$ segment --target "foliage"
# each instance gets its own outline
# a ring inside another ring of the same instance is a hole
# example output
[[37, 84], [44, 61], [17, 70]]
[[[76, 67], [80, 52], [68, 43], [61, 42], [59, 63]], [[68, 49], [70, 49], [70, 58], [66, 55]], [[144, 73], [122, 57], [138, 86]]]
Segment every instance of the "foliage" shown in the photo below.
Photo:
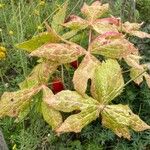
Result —
[[[66, 134], [61, 136], [60, 138], [55, 137], [55, 136], [49, 129], [47, 125], [45, 128], [45, 125], [43, 121], [37, 121], [42, 118], [37, 118], [37, 117], [41, 112], [37, 106], [35, 107], [34, 107], [36, 102], [38, 105], [38, 107], [42, 105], [41, 101], [42, 99], [42, 93], [38, 93], [41, 94], [41, 98], [37, 98], [36, 98], [37, 96], [33, 96], [31, 102], [29, 111], [27, 111], [28, 116], [25, 117], [28, 118], [33, 118], [30, 115], [32, 110], [37, 110], [39, 113], [37, 114], [34, 113], [35, 117], [34, 117], [32, 122], [37, 124], [33, 126], [27, 131], [22, 130], [20, 135], [23, 138], [19, 139], [23, 141], [19, 141], [14, 138], [16, 137], [11, 137], [11, 141], [18, 141], [18, 144], [23, 142], [24, 144], [25, 149], [30, 149], [41, 148], [40, 142], [44, 144], [42, 145], [48, 148], [47, 149], [50, 147], [53, 149], [57, 149], [61, 146], [61, 149], [81, 149], [85, 148], [90, 150], [92, 146], [93, 149], [99, 149], [106, 148], [111, 148], [116, 146], [116, 149], [137, 149], [141, 147], [141, 150], [143, 147], [139, 145], [148, 145], [148, 142], [146, 142], [146, 137], [147, 139], [149, 138], [148, 134], [150, 133], [146, 132], [142, 134], [141, 133], [133, 134], [133, 137], [130, 143], [121, 139], [116, 138], [112, 132], [108, 130], [102, 128], [100, 123], [97, 120], [90, 125], [83, 129], [82, 133], [78, 135]], [[139, 116], [145, 116], [142, 114], [146, 112], [145, 108], [139, 111], [142, 113], [138, 113], [141, 103], [143, 103], [143, 108], [148, 104], [148, 94], [149, 90], [145, 87], [141, 86], [141, 91], [142, 93], [135, 97], [135, 95], [138, 95], [136, 91], [132, 93], [133, 89], [136, 89], [139, 93], [139, 91], [138, 87], [134, 86], [130, 88], [124, 89], [123, 93], [120, 97], [118, 103], [123, 100], [126, 101], [122, 103], [129, 103], [129, 104], [133, 110], [135, 112], [139, 114], [141, 115]], [[44, 69], [40, 70], [41, 66], [45, 63], [45, 59], [44, 62], [39, 64], [37, 68], [39, 68], [37, 72], [35, 68], [32, 72], [23, 84], [20, 84], [20, 88], [24, 88], [39, 84], [39, 83], [43, 83], [47, 85], [47, 77], [46, 80], [42, 76], [42, 72], [44, 72]], [[86, 73], [82, 79], [89, 78], [85, 80], [86, 84], [92, 77], [86, 70], [86, 67], [85, 69]], [[68, 40], [73, 41], [77, 37], [81, 37], [80, 34], [81, 32], [77, 30], [78, 31], [78, 35], [76, 35], [74, 39], [72, 38]], [[81, 72], [81, 76], [82, 74], [83, 76], [82, 69], [79, 69], [74, 72], [78, 75], [79, 74], [75, 72]], [[94, 39], [97, 35], [98, 34], [92, 33], [92, 39]], [[70, 85], [68, 85], [65, 81], [65, 86], [69, 87], [70, 90]], [[39, 132], [43, 131], [43, 127], [45, 132], [44, 131], [42, 136]], [[72, 75], [73, 73], [71, 67], [69, 71]], [[142, 119], [147, 120], [147, 124], [149, 122], [145, 117], [142, 117]], [[35, 129], [41, 126], [39, 125], [43, 126], [41, 129]], [[26, 134], [28, 138], [24, 138], [24, 134]], [[33, 136], [34, 136], [36, 140], [34, 141], [32, 140]], [[29, 120], [25, 121], [27, 124], [30, 122]], [[31, 147], [27, 147], [25, 146], [30, 144]], [[86, 49], [85, 43], [81, 46], [84, 46]], [[147, 102], [144, 102], [140, 99], [143, 99]], [[33, 131], [37, 132], [35, 133], [29, 133]], [[31, 145], [35, 145], [38, 147], [33, 147]], [[41, 58], [38, 62], [42, 62]], [[33, 78], [37, 78], [37, 80], [33, 80]], [[46, 133], [50, 132], [50, 136]], [[79, 64], [84, 67], [84, 63], [82, 63], [83, 65]], [[26, 143], [31, 141], [31, 144]], [[50, 84], [52, 76], [48, 85]], [[98, 56], [96, 53], [96, 57], [99, 58]], [[63, 80], [68, 81], [66, 78]], [[89, 85], [90, 84], [87, 84], [87, 89]], [[68, 44], [64, 42], [63, 42], [63, 44]], [[99, 60], [102, 60], [101, 56]], [[122, 99], [122, 97], [124, 93], [124, 97]], [[35, 97], [38, 101], [35, 101]], [[10, 129], [13, 130], [18, 131], [15, 129]], [[94, 137], [95, 141], [92, 141]], [[130, 104], [133, 103], [132, 107]], [[40, 139], [41, 135], [43, 138]], [[85, 33], [87, 29], [83, 32]], [[35, 128], [33, 129], [31, 131], [31, 128]], [[57, 69], [60, 70], [60, 67]], [[67, 30], [65, 29], [65, 31], [69, 31]], [[87, 58], [89, 57], [85, 57], [83, 58]], [[65, 67], [67, 67], [66, 65], [65, 63]], [[27, 84], [31, 83], [31, 85]], [[65, 118], [67, 117], [63, 115]], [[19, 126], [17, 125], [15, 124], [15, 126]], [[7, 132], [9, 131], [5, 131], [5, 133]], [[46, 141], [46, 145], [44, 145], [45, 143]], [[75, 33], [74, 30], [73, 33]], [[115, 103], [114, 100], [113, 103]], [[21, 149], [21, 147], [18, 148]], [[61, 36], [64, 37], [66, 36]], [[31, 75], [34, 74], [36, 75]], [[81, 94], [83, 93], [82, 91]], [[18, 115], [21, 116], [23, 115]], [[24, 119], [24, 114], [23, 117]]]

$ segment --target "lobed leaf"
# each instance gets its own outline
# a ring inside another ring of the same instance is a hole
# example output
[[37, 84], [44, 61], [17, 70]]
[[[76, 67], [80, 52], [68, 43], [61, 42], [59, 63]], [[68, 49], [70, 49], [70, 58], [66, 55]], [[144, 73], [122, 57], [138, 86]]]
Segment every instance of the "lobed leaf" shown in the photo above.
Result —
[[136, 52], [134, 51], [138, 51], [137, 50], [132, 43], [131, 44], [128, 40], [124, 39], [123, 35], [117, 32], [108, 32], [106, 33], [101, 35], [96, 38], [90, 45], [90, 49], [93, 54], [97, 54], [102, 55], [106, 57], [113, 58], [120, 58], [125, 57], [130, 54]]
[[85, 54], [85, 50], [80, 46], [76, 44], [62, 44], [64, 43], [59, 44], [49, 43], [51, 44], [46, 44], [42, 46], [35, 51], [33, 51], [30, 55], [30, 56], [34, 56], [41, 57], [47, 60], [53, 61], [55, 63], [62, 64], [69, 63], [73, 61], [77, 60], [77, 58]]
[[91, 107], [93, 106], [89, 107], [80, 112], [80, 113], [69, 116], [62, 124], [57, 130], [56, 128], [56, 131], [58, 134], [66, 132], [74, 132], [76, 133], [81, 132], [81, 129], [94, 120], [98, 118], [99, 114], [99, 112], [97, 108], [95, 107]]
[[51, 90], [47, 87], [45, 86], [43, 89], [43, 101], [41, 105], [43, 117], [46, 122], [51, 126], [53, 130], [58, 127], [59, 127], [62, 122], [62, 117], [60, 112], [56, 110], [49, 106], [46, 102], [53, 96], [54, 96], [54, 95]]
[[92, 80], [93, 79], [93, 75], [95, 71], [95, 70], [100, 64], [100, 62], [93, 56], [89, 54], [87, 54], [84, 58], [83, 60], [77, 69], [74, 73], [73, 80], [74, 87], [76, 91], [80, 93], [82, 95], [84, 95], [86, 91], [87, 87], [87, 83], [90, 78]]
[[117, 61], [112, 59], [109, 59], [104, 62], [102, 62], [102, 64], [96, 68], [93, 78], [92, 82], [91, 91], [92, 96], [96, 99], [102, 104], [103, 103], [107, 103], [111, 101], [122, 92], [124, 84], [124, 80], [123, 79], [121, 70], [120, 66]]
[[22, 49], [28, 52], [31, 52], [35, 50], [41, 46], [46, 43], [56, 43], [60, 41], [60, 38], [52, 31], [50, 32], [45, 32], [41, 33], [38, 35], [29, 40], [22, 43], [16, 45], [17, 48]]
[[63, 91], [62, 91], [58, 93], [54, 96], [51, 97], [46, 101], [48, 105], [52, 107], [57, 110], [65, 112], [71, 112], [75, 110], [83, 110], [89, 107], [90, 106], [94, 107], [98, 105], [99, 103], [97, 101], [90, 97], [86, 95], [87, 96], [83, 97], [78, 93], [75, 91], [65, 90]]
[[108, 12], [109, 6], [109, 4], [100, 4], [102, 3], [98, 1], [94, 1], [96, 2], [93, 2], [89, 7], [85, 2], [82, 8], [81, 9], [82, 14], [84, 14], [87, 18], [88, 20], [93, 21], [98, 18], [102, 16], [103, 15]]
[[58, 33], [60, 33], [63, 29], [62, 24], [64, 23], [67, 10], [68, 2], [65, 2], [65, 3], [53, 17], [51, 24], [53, 30], [57, 32]]
[[16, 92], [5, 92], [2, 96], [0, 102], [0, 118], [7, 116], [14, 117], [18, 115], [20, 111], [24, 110], [24, 109], [28, 104], [33, 96], [37, 94], [41, 89], [43, 87], [36, 87], [32, 88], [23, 90], [20, 90]]
[[148, 129], [150, 129], [150, 126], [145, 123], [145, 122], [140, 119], [138, 115], [135, 115], [127, 105], [117, 104], [119, 105], [106, 105], [106, 106], [102, 112], [101, 114], [102, 116], [102, 122], [103, 126], [104, 126], [110, 129], [117, 135], [120, 137], [124, 137], [125, 138], [130, 139], [130, 135], [129, 128], [130, 128], [136, 131], [142, 131]]

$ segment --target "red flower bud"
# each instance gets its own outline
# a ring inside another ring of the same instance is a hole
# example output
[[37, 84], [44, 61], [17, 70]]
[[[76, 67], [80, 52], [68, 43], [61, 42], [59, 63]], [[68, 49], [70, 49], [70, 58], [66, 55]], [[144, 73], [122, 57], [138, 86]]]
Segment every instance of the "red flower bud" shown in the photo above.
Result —
[[61, 80], [59, 79], [54, 79], [52, 82], [52, 87], [51, 87], [54, 94], [55, 94], [63, 90], [64, 90], [64, 86]]

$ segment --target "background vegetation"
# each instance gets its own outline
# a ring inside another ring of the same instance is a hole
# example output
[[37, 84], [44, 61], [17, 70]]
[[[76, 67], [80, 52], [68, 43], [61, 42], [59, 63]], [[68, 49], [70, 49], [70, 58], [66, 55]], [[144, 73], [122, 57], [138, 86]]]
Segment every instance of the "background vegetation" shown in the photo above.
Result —
[[[15, 150], [85, 150], [106, 150], [110, 149], [115, 150], [150, 150], [150, 132], [146, 131], [141, 133], [132, 133], [132, 139], [129, 141], [116, 137], [111, 131], [101, 127], [101, 125], [98, 120], [88, 126], [79, 134], [65, 134], [58, 137], [52, 132], [50, 128], [37, 113], [38, 112], [31, 111], [28, 117], [23, 121], [19, 123], [14, 123], [14, 119], [6, 118], [0, 121], [0, 125], [7, 141], [9, 148]], [[35, 64], [35, 60], [33, 58], [29, 58], [26, 53], [15, 48], [15, 44], [23, 41], [44, 30], [43, 22], [46, 18], [50, 23], [52, 16], [65, 1], [66, 0], [47, 0], [43, 1], [37, 0], [0, 0], [0, 45], [4, 46], [7, 50], [7, 58], [0, 62], [0, 96], [5, 91], [14, 91], [18, 88], [17, 84], [24, 80], [25, 76], [29, 74]], [[140, 86], [136, 86], [133, 82], [124, 90], [122, 96], [115, 100], [115, 102], [120, 101], [125, 104], [129, 103], [129, 105], [135, 113], [140, 115], [140, 117], [150, 125], [150, 91], [146, 83], [142, 83]], [[115, 16], [120, 16], [123, 20], [128, 20], [144, 21], [142, 30], [150, 33], [150, 0], [137, 0], [136, 6], [135, 8], [131, 7], [131, 0], [126, 0], [124, 6], [121, 0], [105, 0], [102, 2], [107, 2], [111, 3], [112, 11]], [[134, 37], [129, 38], [139, 49], [144, 58], [143, 62], [150, 62], [150, 39], [144, 39], [142, 40]], [[80, 9], [84, 1], [83, 0], [69, 0], [68, 15], [75, 13], [80, 15], [78, 10]], [[90, 4], [94, 0], [84, 0]], [[69, 71], [73, 74], [73, 69]]]

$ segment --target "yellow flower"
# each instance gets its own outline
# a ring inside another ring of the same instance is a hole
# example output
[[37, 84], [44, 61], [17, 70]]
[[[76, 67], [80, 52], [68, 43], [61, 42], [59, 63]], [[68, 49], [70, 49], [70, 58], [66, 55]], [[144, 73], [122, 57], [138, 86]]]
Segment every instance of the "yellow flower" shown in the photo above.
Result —
[[40, 14], [39, 10], [36, 10], [35, 8], [34, 13], [35, 15], [39, 16]]
[[1, 3], [0, 4], [0, 9], [4, 7], [6, 5]]
[[45, 1], [43, 1], [41, 0], [39, 3], [40, 6], [44, 6], [45, 5]]
[[0, 59], [2, 59], [6, 57], [5, 52], [6, 52], [6, 48], [2, 46], [0, 48]]
[[14, 33], [11, 29], [9, 32], [9, 35], [13, 35]]
[[38, 26], [37, 27], [38, 30], [42, 30], [44, 28], [40, 25]]
[[17, 145], [15, 143], [14, 146], [13, 145], [12, 150], [17, 150]]

